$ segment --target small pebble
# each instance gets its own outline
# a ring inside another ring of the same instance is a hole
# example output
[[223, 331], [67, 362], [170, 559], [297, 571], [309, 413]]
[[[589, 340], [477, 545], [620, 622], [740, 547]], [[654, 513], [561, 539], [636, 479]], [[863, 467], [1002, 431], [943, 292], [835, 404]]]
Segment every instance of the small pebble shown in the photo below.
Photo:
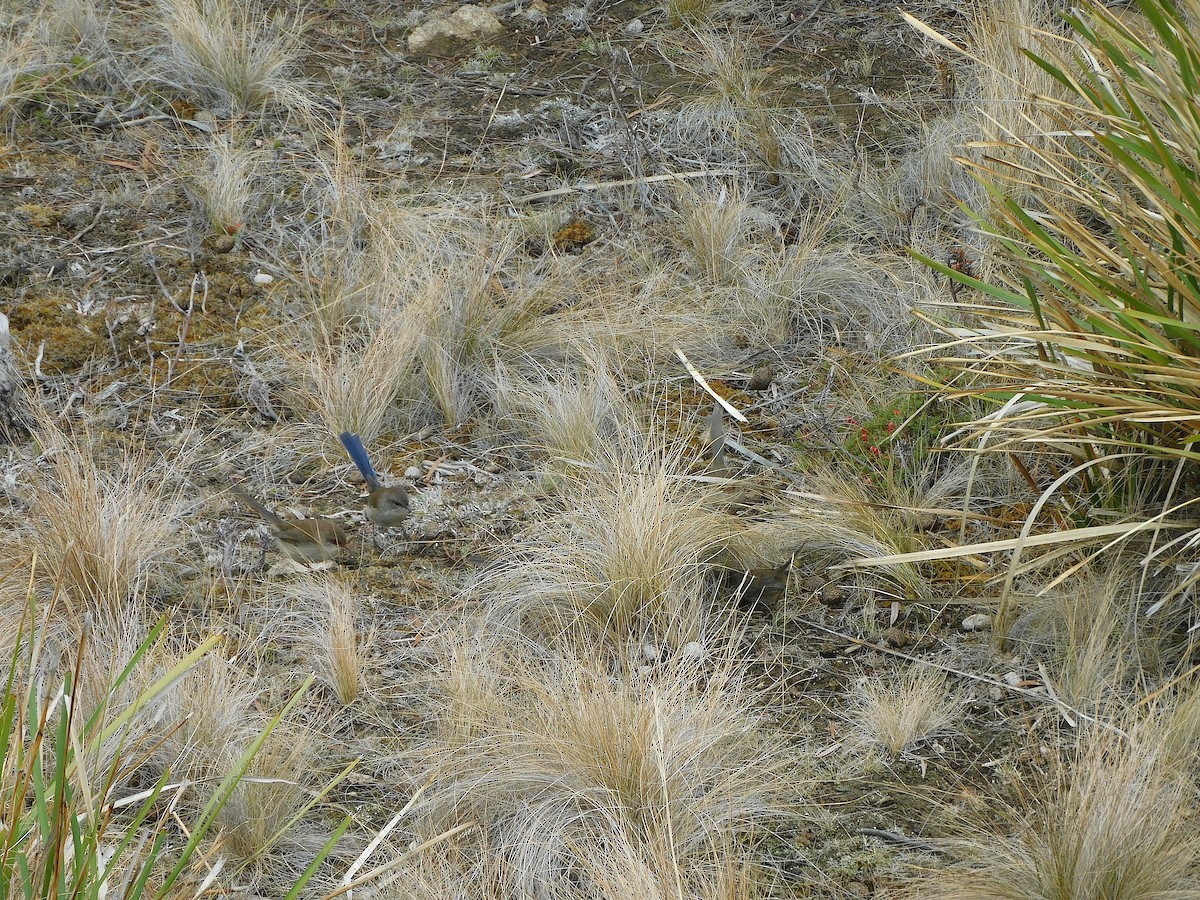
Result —
[[703, 659], [705, 655], [705, 651], [703, 645], [697, 641], [690, 641], [681, 648], [681, 656], [685, 659], [698, 661]]
[[644, 661], [651, 664], [657, 662], [660, 657], [660, 651], [657, 645], [650, 643], [642, 645], [640, 652]]
[[839, 585], [833, 584], [825, 584], [820, 591], [818, 599], [823, 604], [833, 606], [840, 606], [847, 600], [845, 589]]
[[751, 391], [762, 391], [769, 387], [774, 377], [774, 371], [773, 366], [769, 363], [763, 363], [754, 369], [749, 378], [746, 385], [746, 390]]
[[990, 699], [995, 702], [998, 702], [1002, 700], [1003, 694], [1002, 690], [998, 687], [991, 687], [988, 692]]
[[1018, 673], [1010, 671], [1004, 674], [1002, 677], [1003, 682], [1012, 687], [1016, 686], [1021, 682], [1021, 677]]
[[641, 19], [636, 18], [629, 21], [624, 27], [626, 34], [633, 36], [640, 35], [644, 30], [644, 24]]
[[422, 477], [422, 472], [417, 466], [409, 466], [404, 473], [405, 477], [412, 480], [418, 479]]
[[984, 613], [977, 613], [967, 617], [962, 621], [961, 626], [964, 631], [973, 632], [987, 630], [991, 625], [991, 620], [990, 616]]
[[252, 278], [253, 284], [261, 286], [273, 283], [274, 279], [272, 275], [261, 272], [256, 272]]

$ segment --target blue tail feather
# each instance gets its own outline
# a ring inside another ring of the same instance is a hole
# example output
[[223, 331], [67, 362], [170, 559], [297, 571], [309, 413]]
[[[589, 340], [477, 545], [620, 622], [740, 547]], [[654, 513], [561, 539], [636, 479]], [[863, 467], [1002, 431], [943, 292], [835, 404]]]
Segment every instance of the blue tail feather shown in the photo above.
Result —
[[369, 490], [373, 491], [381, 486], [379, 478], [372, 465], [364, 445], [357, 434], [349, 432], [344, 432], [339, 435], [339, 439], [352, 461], [358, 469], [366, 482]]

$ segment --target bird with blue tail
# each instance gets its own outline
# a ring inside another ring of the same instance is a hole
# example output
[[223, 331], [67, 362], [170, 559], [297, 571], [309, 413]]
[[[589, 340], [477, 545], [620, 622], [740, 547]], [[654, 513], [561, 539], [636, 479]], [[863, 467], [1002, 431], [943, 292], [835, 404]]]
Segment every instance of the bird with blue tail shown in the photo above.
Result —
[[368, 521], [380, 528], [399, 527], [411, 513], [408, 491], [403, 484], [384, 486], [371, 462], [361, 438], [356, 433], [344, 432], [339, 435], [339, 440], [364, 479], [368, 492], [364, 512]]

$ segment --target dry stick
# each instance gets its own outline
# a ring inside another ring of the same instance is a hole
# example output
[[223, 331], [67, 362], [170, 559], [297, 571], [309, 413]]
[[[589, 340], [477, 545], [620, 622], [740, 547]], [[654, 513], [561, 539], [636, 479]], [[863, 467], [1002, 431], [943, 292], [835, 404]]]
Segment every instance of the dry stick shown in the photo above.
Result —
[[886, 647], [862, 640], [802, 617], [798, 617], [794, 620], [857, 645], [919, 665], [923, 665], [978, 682], [1021, 694], [1044, 703], [1049, 702], [1058, 707], [1060, 712], [1064, 709], [1084, 720], [1113, 732], [1127, 739], [1129, 735], [1117, 726], [1086, 714], [1056, 699], [1034, 690], [1019, 687], [984, 676], [964, 671], [950, 666], [917, 657]]
[[676, 347], [675, 352], [677, 356], [698, 385], [712, 397], [729, 415], [742, 424], [748, 424], [748, 419], [738, 410], [716, 392], [680, 348]]
[[336, 889], [324, 895], [323, 900], [330, 900], [353, 891], [354, 888], [364, 885], [381, 876], [392, 872], [410, 860], [441, 841], [449, 839], [464, 831], [475, 827], [478, 823], [472, 820], [455, 826], [417, 846], [412, 846], [402, 854], [368, 872], [351, 882], [343, 884]]
[[650, 176], [643, 178], [624, 179], [607, 182], [586, 182], [516, 198], [516, 202], [526, 203], [566, 195], [572, 193], [624, 187], [645, 183], [646, 184], [705, 177], [734, 176], [739, 173], [731, 170], [699, 170], [685, 173], [672, 173]]
[[425, 786], [421, 786], [413, 795], [408, 802], [375, 836], [343, 876], [342, 885], [349, 888], [358, 873], [366, 863], [377, 848], [397, 826], [403, 817], [409, 813], [419, 800], [425, 791]]
[[1144, 706], [1152, 702], [1160, 696], [1194, 674], [1200, 671], [1200, 662], [1187, 671], [1173, 679], [1165, 685], [1149, 694], [1145, 697], [1138, 701], [1137, 706]]

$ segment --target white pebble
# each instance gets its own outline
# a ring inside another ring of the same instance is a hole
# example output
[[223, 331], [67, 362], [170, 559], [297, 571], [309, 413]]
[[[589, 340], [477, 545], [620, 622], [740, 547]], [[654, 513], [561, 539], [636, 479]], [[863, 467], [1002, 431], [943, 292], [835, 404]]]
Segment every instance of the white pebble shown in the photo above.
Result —
[[409, 479], [418, 479], [422, 477], [422, 472], [417, 466], [409, 466], [405, 471], [404, 476]]
[[976, 613], [965, 618], [962, 622], [962, 627], [964, 631], [972, 632], [986, 630], [991, 627], [991, 620], [990, 616], [984, 613]]
[[274, 277], [269, 274], [259, 271], [254, 274], [252, 280], [255, 285], [267, 285], [273, 283]]
[[685, 659], [698, 661], [703, 659], [705, 655], [705, 651], [703, 645], [697, 641], [690, 641], [681, 648], [681, 656]]
[[626, 23], [624, 30], [627, 34], [633, 36], [640, 35], [644, 30], [644, 24], [640, 18], [635, 18]]

